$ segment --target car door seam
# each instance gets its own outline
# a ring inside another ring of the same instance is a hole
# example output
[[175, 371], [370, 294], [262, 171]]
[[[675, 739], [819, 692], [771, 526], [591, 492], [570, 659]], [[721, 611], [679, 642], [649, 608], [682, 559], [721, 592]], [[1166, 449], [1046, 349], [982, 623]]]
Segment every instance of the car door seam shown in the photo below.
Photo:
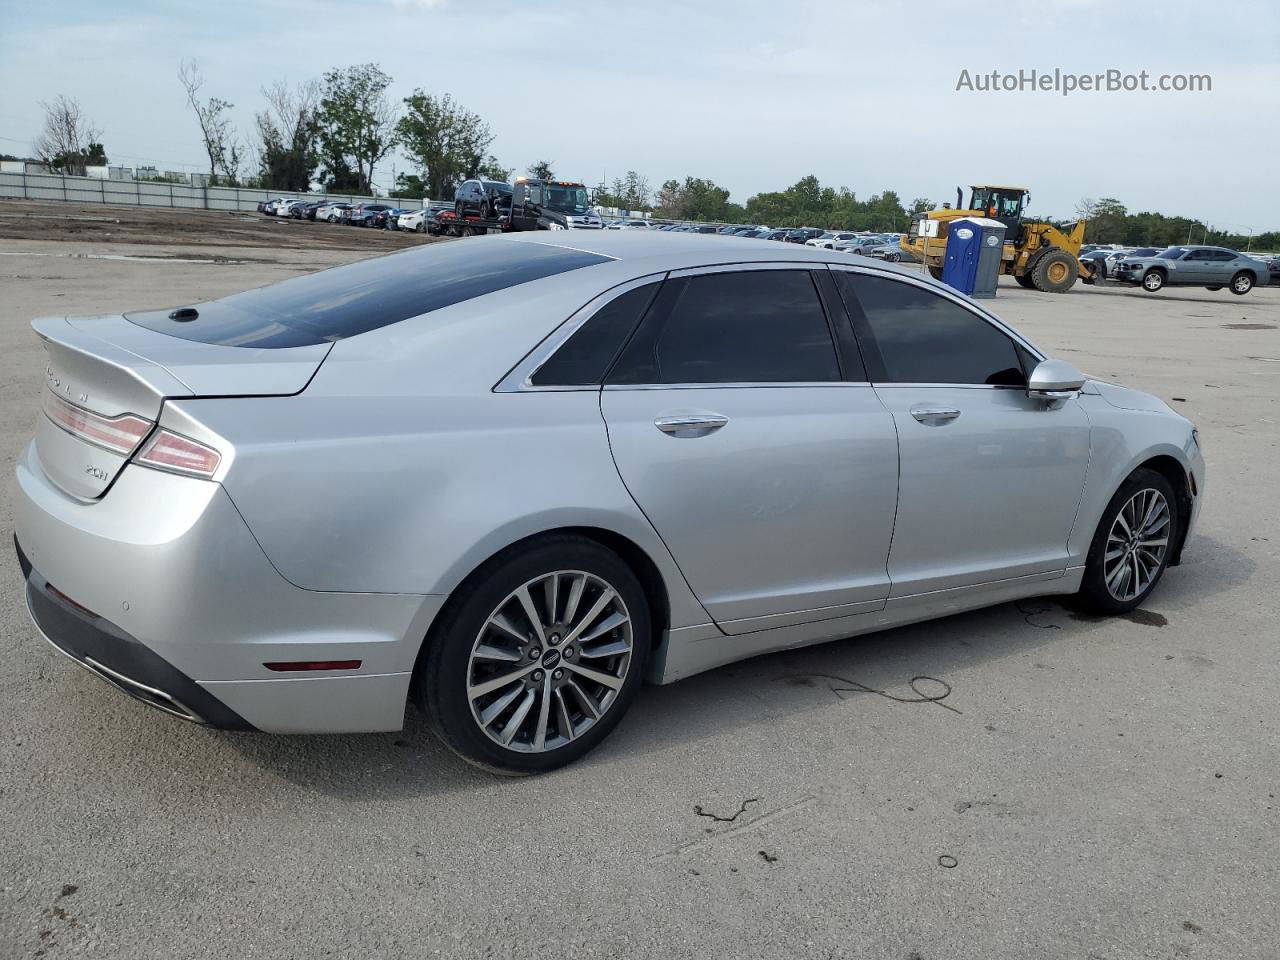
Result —
[[603, 401], [604, 391], [602, 386], [597, 392], [597, 402], [599, 415], [604, 428], [607, 447], [620, 483], [632, 502], [648, 524], [658, 541], [662, 543], [675, 568], [679, 573], [689, 592], [707, 617], [707, 623], [712, 624], [722, 635], [726, 635], [719, 624], [706, 608], [703, 602], [691, 585], [678, 559], [658, 528], [634, 494], [627, 483], [615, 456], [608, 420], [603, 411]]

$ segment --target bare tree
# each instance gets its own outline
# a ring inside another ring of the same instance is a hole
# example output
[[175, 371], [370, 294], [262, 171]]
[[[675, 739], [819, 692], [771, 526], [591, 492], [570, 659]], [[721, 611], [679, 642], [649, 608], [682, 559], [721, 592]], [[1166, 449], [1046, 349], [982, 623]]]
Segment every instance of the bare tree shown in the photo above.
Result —
[[1098, 211], [1099, 203], [1090, 197], [1086, 197], [1078, 201], [1075, 207], [1076, 217], [1081, 220], [1090, 220], [1094, 218]]
[[319, 112], [320, 89], [318, 82], [311, 80], [292, 88], [286, 81], [279, 81], [261, 90], [269, 108], [255, 115], [261, 144], [257, 151], [259, 160], [259, 176], [264, 186], [289, 190], [307, 190], [319, 158], [315, 147], [319, 133]]
[[44, 129], [32, 144], [33, 152], [40, 160], [65, 173], [83, 176], [91, 159], [106, 160], [100, 141], [101, 131], [87, 119], [78, 101], [59, 93], [52, 102], [41, 102], [45, 113]]
[[199, 92], [205, 81], [195, 60], [180, 63], [178, 75], [186, 93], [188, 101], [198, 120], [204, 145], [209, 161], [211, 182], [217, 182], [220, 169], [228, 180], [234, 181], [242, 160], [242, 148], [233, 139], [229, 112], [234, 104], [213, 96], [206, 101], [200, 99]]

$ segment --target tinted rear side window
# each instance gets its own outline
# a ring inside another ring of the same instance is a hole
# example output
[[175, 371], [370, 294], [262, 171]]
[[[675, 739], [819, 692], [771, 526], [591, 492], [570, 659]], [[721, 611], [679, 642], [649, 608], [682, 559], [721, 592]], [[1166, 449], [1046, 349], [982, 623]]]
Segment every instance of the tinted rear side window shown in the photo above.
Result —
[[510, 287], [610, 260], [600, 255], [543, 244], [499, 240], [485, 243], [441, 242], [341, 266], [195, 305], [199, 317], [184, 323], [169, 319], [170, 310], [135, 312], [125, 315], [132, 323], [173, 336], [211, 344], [263, 348], [294, 347], [336, 341]]
[[668, 282], [643, 327], [628, 346], [608, 382], [628, 384], [800, 382], [838, 381], [841, 373], [823, 307], [807, 270], [773, 270], [717, 273]]
[[838, 271], [836, 279], [847, 302], [853, 297], [860, 305], [884, 366], [881, 382], [1026, 385], [1023, 362], [1013, 340], [989, 322], [951, 300], [923, 288], [900, 281]]
[[647, 310], [660, 284], [655, 281], [622, 294], [600, 309], [577, 331], [532, 376], [530, 383], [541, 386], [570, 386], [599, 384], [618, 353]]

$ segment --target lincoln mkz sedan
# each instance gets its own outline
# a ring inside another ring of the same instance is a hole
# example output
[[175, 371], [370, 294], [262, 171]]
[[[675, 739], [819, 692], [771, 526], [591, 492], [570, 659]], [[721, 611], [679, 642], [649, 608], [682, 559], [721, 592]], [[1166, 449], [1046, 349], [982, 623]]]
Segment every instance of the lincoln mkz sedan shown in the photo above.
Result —
[[1194, 426], [1153, 396], [1083, 375], [950, 288], [892, 266], [799, 245], [765, 245], [734, 237], [602, 231], [587, 237], [528, 233], [431, 244], [179, 308], [33, 321], [48, 356], [41, 416], [17, 467], [16, 543], [33, 622], [56, 648], [117, 688], [176, 716], [222, 728], [288, 733], [400, 730], [411, 699], [450, 748], [477, 765], [513, 774], [548, 770], [588, 752], [615, 726], [645, 680], [664, 684], [756, 654], [842, 638], [1034, 595], [1077, 594], [1101, 612], [1125, 612], [1143, 601], [1180, 554], [1205, 492], [1205, 468]]

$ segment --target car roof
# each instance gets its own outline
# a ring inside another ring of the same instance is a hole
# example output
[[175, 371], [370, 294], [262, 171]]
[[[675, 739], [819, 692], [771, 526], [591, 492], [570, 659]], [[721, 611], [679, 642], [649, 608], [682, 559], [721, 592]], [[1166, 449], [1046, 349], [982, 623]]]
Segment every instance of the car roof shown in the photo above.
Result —
[[726, 234], [658, 231], [572, 231], [569, 237], [538, 231], [505, 234], [488, 238], [498, 242], [539, 243], [598, 254], [632, 267], [628, 272], [636, 276], [654, 272], [720, 264], [756, 262], [843, 263], [847, 261], [819, 248], [795, 244], [762, 244], [759, 240]]

